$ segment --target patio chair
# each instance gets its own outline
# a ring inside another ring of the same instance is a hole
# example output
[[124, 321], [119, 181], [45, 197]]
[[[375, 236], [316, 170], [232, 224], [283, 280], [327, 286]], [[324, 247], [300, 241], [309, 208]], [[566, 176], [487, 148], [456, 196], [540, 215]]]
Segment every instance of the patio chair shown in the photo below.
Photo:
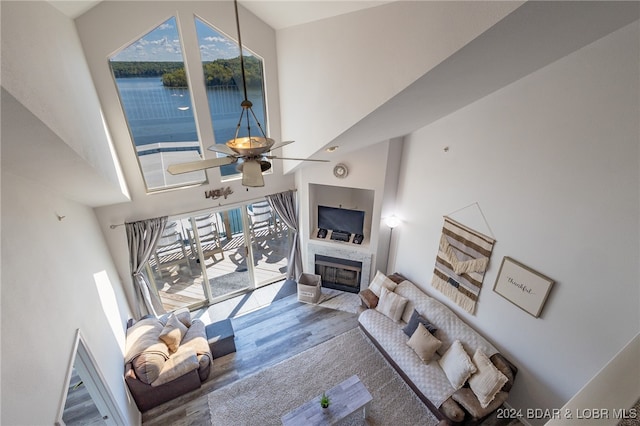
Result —
[[247, 209], [249, 217], [250, 231], [253, 238], [255, 238], [255, 229], [266, 224], [268, 232], [271, 233], [273, 228], [275, 231], [276, 223], [272, 209], [267, 201], [261, 201], [247, 206]]
[[190, 262], [189, 255], [185, 246], [184, 238], [181, 232], [177, 228], [177, 222], [172, 222], [166, 226], [165, 230], [157, 245], [153, 256], [156, 262], [156, 268], [161, 278], [163, 275], [163, 270], [172, 266], [186, 264], [190, 274], [192, 273]]
[[[218, 229], [218, 215], [213, 213], [203, 216], [197, 217], [195, 218], [197, 234], [199, 239], [204, 258], [211, 257], [214, 262], [218, 262], [214, 255], [219, 254], [222, 256], [221, 260], [224, 260], [224, 254]], [[192, 229], [188, 229], [189, 239], [194, 253], [197, 252], [195, 245], [196, 244], [195, 235]]]

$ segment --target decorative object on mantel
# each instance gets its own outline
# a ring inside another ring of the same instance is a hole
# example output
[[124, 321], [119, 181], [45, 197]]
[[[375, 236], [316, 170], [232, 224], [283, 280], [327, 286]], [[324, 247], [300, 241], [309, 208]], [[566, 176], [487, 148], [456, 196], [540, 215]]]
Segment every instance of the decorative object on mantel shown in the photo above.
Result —
[[348, 173], [348, 169], [346, 165], [341, 163], [339, 163], [334, 167], [333, 172], [334, 176], [338, 178], [343, 178], [347, 177]]
[[512, 258], [504, 256], [494, 287], [494, 291], [525, 311], [535, 317], [539, 317], [554, 282], [549, 278], [518, 262]]
[[444, 223], [431, 285], [469, 313], [474, 313], [477, 300], [483, 283], [484, 275], [488, 266], [495, 239], [472, 229], [445, 216]]
[[[237, 0], [234, 0], [235, 13], [244, 99], [241, 103], [241, 113], [233, 139], [228, 140], [225, 144], [213, 144], [207, 149], [226, 155], [223, 157], [207, 159], [184, 163], [169, 165], [168, 172], [173, 175], [185, 173], [237, 163], [239, 159], [244, 159], [242, 163], [238, 164], [237, 168], [242, 174], [242, 185], [249, 187], [264, 187], [263, 173], [271, 168], [271, 164], [268, 160], [276, 159], [304, 161], [314, 161], [325, 162], [329, 160], [321, 160], [298, 158], [285, 158], [266, 154], [273, 150], [294, 142], [295, 141], [286, 141], [274, 146], [275, 141], [267, 136], [252, 108], [253, 104], [248, 99], [243, 50], [240, 29]], [[239, 137], [239, 132], [244, 119], [246, 126], [247, 136]], [[258, 129], [252, 137], [251, 130], [251, 120], [255, 123]], [[261, 136], [255, 136], [256, 132]]]
[[233, 194], [233, 191], [230, 186], [225, 188], [221, 188], [213, 190], [209, 190], [205, 191], [205, 198], [209, 199], [210, 198], [215, 200], [223, 196], [226, 200], [228, 196], [229, 195]]

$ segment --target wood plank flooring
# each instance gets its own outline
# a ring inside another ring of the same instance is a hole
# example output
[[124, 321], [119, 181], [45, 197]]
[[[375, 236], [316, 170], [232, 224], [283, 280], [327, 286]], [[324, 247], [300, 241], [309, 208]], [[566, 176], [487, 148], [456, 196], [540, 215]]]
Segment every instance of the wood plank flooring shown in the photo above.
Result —
[[347, 331], [357, 327], [357, 315], [303, 303], [297, 301], [297, 296], [293, 294], [276, 301], [264, 308], [236, 318], [232, 318], [236, 339], [236, 353], [214, 360], [209, 379], [203, 383], [201, 388], [159, 406], [144, 413], [142, 419], [144, 425], [207, 425], [212, 423], [209, 418], [208, 393], [219, 388], [267, 368]]

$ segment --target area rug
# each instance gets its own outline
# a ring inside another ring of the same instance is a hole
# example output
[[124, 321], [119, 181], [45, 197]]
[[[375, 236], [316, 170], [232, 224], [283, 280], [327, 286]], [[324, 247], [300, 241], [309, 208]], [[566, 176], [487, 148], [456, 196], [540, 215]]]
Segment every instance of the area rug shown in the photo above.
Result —
[[209, 394], [208, 401], [212, 425], [220, 426], [235, 425], [242, 426], [265, 425], [280, 425], [283, 415], [353, 375], [357, 375], [373, 397], [364, 423], [360, 411], [346, 420], [347, 425], [363, 424], [371, 425], [409, 425], [432, 426], [439, 422], [358, 328], [344, 333], [261, 372], [221, 388]]
[[359, 296], [356, 294], [328, 288], [322, 288], [322, 293], [318, 303], [320, 306], [332, 309], [358, 314], [364, 310], [361, 304]]

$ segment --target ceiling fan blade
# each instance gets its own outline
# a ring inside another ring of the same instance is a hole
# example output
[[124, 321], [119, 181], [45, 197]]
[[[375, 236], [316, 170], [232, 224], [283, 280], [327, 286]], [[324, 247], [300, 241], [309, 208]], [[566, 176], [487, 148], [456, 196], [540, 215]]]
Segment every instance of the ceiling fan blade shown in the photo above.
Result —
[[296, 142], [292, 140], [290, 141], [284, 141], [274, 145], [274, 146], [271, 147], [271, 151], [275, 149], [277, 149], [290, 144], [294, 142]]
[[264, 158], [271, 159], [289, 160], [300, 161], [304, 161], [323, 162], [330, 162], [330, 160], [315, 159], [295, 158], [272, 156], [263, 156]]
[[260, 187], [264, 186], [264, 179], [262, 173], [262, 169], [260, 161], [256, 160], [245, 160], [242, 164], [242, 185], [250, 187]]
[[208, 150], [225, 154], [231, 156], [235, 156], [239, 155], [225, 144], [213, 144], [207, 148]]
[[191, 172], [231, 164], [236, 162], [238, 158], [229, 156], [228, 157], [216, 158], [184, 163], [174, 164], [170, 165], [167, 169], [169, 173], [173, 175]]

